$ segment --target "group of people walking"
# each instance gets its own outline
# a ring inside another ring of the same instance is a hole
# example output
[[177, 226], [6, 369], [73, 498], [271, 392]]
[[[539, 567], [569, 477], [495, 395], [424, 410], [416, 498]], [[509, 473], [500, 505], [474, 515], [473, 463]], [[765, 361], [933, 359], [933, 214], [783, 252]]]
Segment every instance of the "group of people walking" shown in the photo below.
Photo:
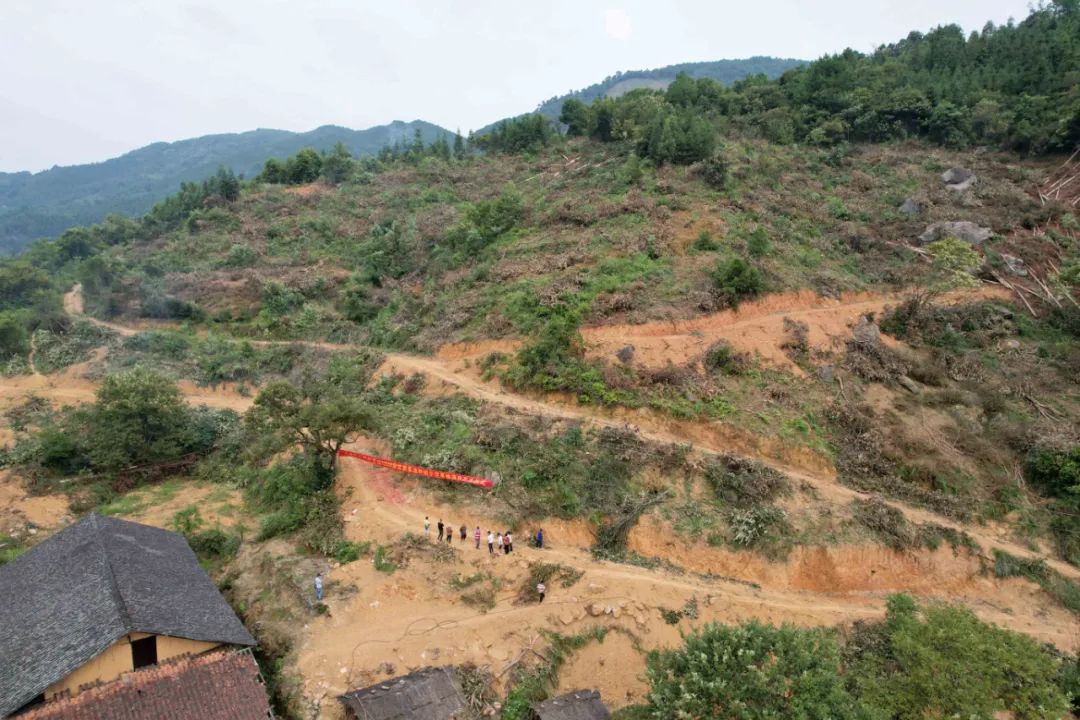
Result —
[[[507, 555], [513, 552], [513, 534], [508, 530], [500, 534], [489, 529], [486, 534], [486, 538], [489, 554], [493, 555], [500, 552]], [[455, 531], [453, 526], [439, 519], [436, 525], [435, 542], [441, 542], [444, 538], [446, 543], [453, 543]], [[476, 526], [472, 534], [476, 550], [481, 548], [481, 541], [485, 538], [481, 531], [480, 526]], [[535, 543], [538, 548], [543, 548], [544, 538], [542, 527], [536, 532]], [[460, 539], [462, 543], [467, 541], [469, 533], [466, 525], [461, 525], [459, 529]], [[424, 532], [426, 537], [431, 537], [431, 523], [429, 517], [425, 515], [424, 524]]]

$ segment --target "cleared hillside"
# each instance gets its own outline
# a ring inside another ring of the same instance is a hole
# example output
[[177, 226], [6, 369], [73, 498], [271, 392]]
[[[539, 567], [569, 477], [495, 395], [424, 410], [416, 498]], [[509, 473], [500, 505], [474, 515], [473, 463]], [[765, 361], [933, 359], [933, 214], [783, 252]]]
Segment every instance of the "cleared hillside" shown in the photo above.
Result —
[[200, 181], [223, 165], [249, 177], [256, 175], [268, 158], [289, 156], [306, 147], [326, 152], [340, 141], [356, 156], [372, 155], [395, 142], [411, 141], [418, 129], [427, 143], [450, 132], [421, 121], [397, 122], [360, 131], [328, 125], [305, 133], [266, 129], [234, 134], [212, 135], [170, 143], [156, 143], [100, 163], [54, 168], [36, 173], [0, 173], [0, 254], [15, 254], [37, 238], [54, 237], [70, 227], [101, 222], [110, 212], [137, 217], [166, 196], [176, 192], [182, 182]]
[[[1080, 705], [1080, 384], [1080, 155], [1073, 154], [1077, 8], [1065, 2], [1037, 9], [1023, 22], [970, 35], [942, 27], [865, 55], [851, 52], [731, 87], [682, 75], [665, 88], [563, 105], [566, 135], [540, 114], [509, 122], [471, 145], [407, 143], [368, 158], [302, 153], [253, 181], [217, 175], [157, 205], [143, 218], [72, 229], [0, 265], [0, 404], [8, 423], [0, 490], [0, 562], [21, 552], [67, 518], [94, 509], [181, 529], [259, 639], [262, 667], [280, 716], [341, 718], [338, 694], [432, 664], [459, 666], [478, 715], [526, 720], [530, 704], [576, 686], [599, 686], [621, 720], [719, 716], [739, 702], [749, 717], [901, 718], [1014, 716], [1057, 720]], [[340, 448], [492, 480], [492, 489], [445, 484], [363, 465]], [[514, 533], [514, 553], [485, 548], [488, 533]], [[326, 580], [321, 603], [311, 593], [316, 571]], [[1011, 92], [1024, 83], [1044, 101]]]

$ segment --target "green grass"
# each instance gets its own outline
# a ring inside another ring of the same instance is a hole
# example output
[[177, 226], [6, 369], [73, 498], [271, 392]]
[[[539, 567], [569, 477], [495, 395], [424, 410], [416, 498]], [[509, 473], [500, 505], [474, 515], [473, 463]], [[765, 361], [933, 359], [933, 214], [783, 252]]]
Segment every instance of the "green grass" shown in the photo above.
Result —
[[995, 549], [993, 573], [997, 578], [1023, 577], [1036, 583], [1049, 595], [1062, 606], [1074, 613], [1080, 615], [1080, 586], [1049, 567], [1043, 560], [1018, 558], [1003, 551]]
[[388, 548], [382, 545], [378, 545], [375, 550], [373, 561], [374, 568], [379, 572], [391, 574], [397, 570], [398, 566], [387, 559]]

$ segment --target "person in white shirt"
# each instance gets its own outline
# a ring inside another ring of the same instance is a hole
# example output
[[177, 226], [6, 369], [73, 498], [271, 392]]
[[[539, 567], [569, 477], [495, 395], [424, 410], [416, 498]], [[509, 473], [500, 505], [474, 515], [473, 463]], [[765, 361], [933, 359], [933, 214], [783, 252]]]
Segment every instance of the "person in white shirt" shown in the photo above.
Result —
[[496, 545], [498, 550], [504, 552], [504, 543], [503, 536], [499, 533], [496, 537]]
[[539, 598], [539, 603], [543, 603], [545, 596], [546, 592], [546, 588], [545, 583], [541, 582], [537, 584], [536, 588]]
[[489, 554], [494, 554], [494, 549], [495, 537], [493, 533], [489, 529], [487, 536], [487, 543], [489, 550]]

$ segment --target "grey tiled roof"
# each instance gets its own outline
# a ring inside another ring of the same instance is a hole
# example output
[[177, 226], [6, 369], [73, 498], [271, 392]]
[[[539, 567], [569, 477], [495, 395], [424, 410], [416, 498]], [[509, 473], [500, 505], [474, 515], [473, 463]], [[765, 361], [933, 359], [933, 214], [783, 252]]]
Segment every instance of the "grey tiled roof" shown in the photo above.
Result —
[[450, 667], [429, 667], [362, 689], [345, 694], [339, 698], [345, 707], [347, 717], [354, 720], [451, 720], [457, 717], [467, 706]]
[[549, 700], [533, 704], [532, 709], [539, 720], [606, 720], [610, 719], [610, 714], [601, 699], [600, 693], [594, 690], [577, 690]]
[[172, 532], [110, 517], [90, 515], [43, 542], [0, 569], [0, 718], [8, 715], [130, 632], [144, 632], [197, 640], [249, 646], [256, 644], [200, 565], [183, 537]]

